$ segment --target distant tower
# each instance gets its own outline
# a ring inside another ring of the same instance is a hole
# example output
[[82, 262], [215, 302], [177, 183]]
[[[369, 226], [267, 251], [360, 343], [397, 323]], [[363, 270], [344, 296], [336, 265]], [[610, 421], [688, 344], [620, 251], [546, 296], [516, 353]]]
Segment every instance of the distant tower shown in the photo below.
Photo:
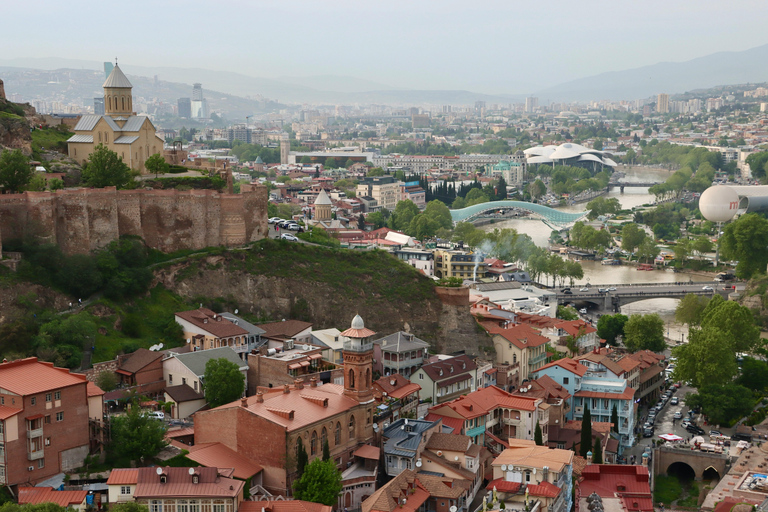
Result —
[[289, 138], [287, 134], [281, 134], [280, 145], [281, 164], [285, 165], [289, 163], [290, 142]]
[[115, 65], [110, 62], [104, 62], [104, 66], [105, 78], [108, 78], [112, 71]]
[[6, 100], [6, 97], [4, 87], [4, 83], [2, 79], [0, 79], [0, 100]]
[[203, 99], [203, 95], [202, 84], [200, 83], [194, 83], [193, 86], [192, 100], [195, 101], [202, 101]]
[[314, 204], [315, 210], [314, 215], [314, 219], [318, 221], [330, 221], [332, 218], [332, 203], [328, 195], [324, 189], [321, 190]]
[[349, 339], [343, 343], [344, 390], [345, 395], [361, 403], [367, 403], [373, 401], [372, 386], [373, 337], [377, 333], [364, 327], [363, 319], [357, 314], [352, 321], [351, 327], [339, 335]]
[[669, 113], [669, 94], [662, 93], [657, 95], [657, 113], [664, 114]]
[[179, 98], [177, 103], [178, 107], [178, 117], [185, 118], [192, 118], [191, 102], [191, 98], [185, 97], [187, 98]]
[[132, 85], [116, 63], [113, 69], [109, 76], [103, 84], [104, 92], [104, 100], [105, 114], [114, 117], [123, 116], [127, 118], [133, 115], [132, 104]]

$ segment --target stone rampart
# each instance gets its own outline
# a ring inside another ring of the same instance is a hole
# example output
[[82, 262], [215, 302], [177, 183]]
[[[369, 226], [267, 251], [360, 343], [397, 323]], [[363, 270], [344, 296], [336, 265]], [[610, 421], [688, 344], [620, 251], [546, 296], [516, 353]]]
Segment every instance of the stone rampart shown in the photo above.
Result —
[[264, 238], [268, 232], [267, 217], [267, 187], [252, 185], [240, 194], [224, 194], [211, 190], [116, 190], [113, 186], [102, 189], [69, 189], [52, 192], [29, 192], [0, 195], [0, 241], [33, 236], [42, 241], [57, 243], [65, 254], [86, 253], [100, 248], [123, 235], [134, 235], [142, 237], [150, 247], [166, 252], [184, 249], [198, 249], [211, 246], [237, 246]]

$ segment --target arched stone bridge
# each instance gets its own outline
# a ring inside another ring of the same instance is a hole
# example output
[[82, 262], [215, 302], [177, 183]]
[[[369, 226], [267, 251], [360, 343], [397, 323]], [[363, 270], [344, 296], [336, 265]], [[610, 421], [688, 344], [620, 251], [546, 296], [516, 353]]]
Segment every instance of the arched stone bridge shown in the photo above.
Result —
[[561, 229], [572, 226], [575, 222], [584, 218], [588, 215], [589, 211], [574, 213], [563, 212], [540, 204], [518, 201], [513, 201], [506, 200], [502, 201], [495, 201], [478, 204], [461, 209], [451, 210], [452, 219], [454, 223], [465, 221], [469, 221], [486, 212], [501, 209], [515, 208], [529, 212], [533, 216], [541, 220], [546, 224], [554, 229]]
[[655, 475], [661, 475], [668, 474], [670, 467], [676, 464], [685, 464], [693, 470], [696, 480], [701, 480], [707, 470], [713, 470], [717, 472], [717, 476], [721, 479], [725, 476], [727, 469], [727, 464], [728, 456], [724, 454], [711, 453], [694, 450], [680, 446], [676, 447], [662, 446], [653, 451], [653, 466]]
[[[723, 284], [718, 282], [687, 282], [685, 283], [641, 283], [613, 285], [591, 285], [587, 291], [580, 291], [584, 287], [575, 286], [570, 288], [571, 293], [564, 293], [562, 287], [556, 291], [556, 296], [559, 303], [580, 302], [588, 302], [594, 304], [599, 308], [607, 311], [612, 310], [617, 311], [622, 306], [634, 302], [657, 298], [682, 298], [689, 294], [709, 296], [718, 293], [727, 298], [727, 294], [732, 290], [723, 290]], [[703, 288], [708, 287], [712, 289], [707, 291]], [[616, 289], [608, 291], [611, 287]], [[606, 291], [601, 293], [601, 289]]]

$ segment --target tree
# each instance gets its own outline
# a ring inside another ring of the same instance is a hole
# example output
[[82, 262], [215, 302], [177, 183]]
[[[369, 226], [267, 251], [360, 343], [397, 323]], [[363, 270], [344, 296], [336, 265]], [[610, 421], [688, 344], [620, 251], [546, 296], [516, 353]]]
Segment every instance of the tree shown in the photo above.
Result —
[[421, 213], [428, 219], [436, 223], [438, 227], [441, 227], [445, 229], [451, 229], [453, 226], [453, 222], [449, 208], [442, 201], [436, 200], [432, 200], [426, 204], [425, 210]]
[[768, 171], [768, 151], [764, 151], [751, 154], [746, 158], [746, 163], [749, 164], [752, 175], [757, 178], [765, 178]]
[[348, 169], [356, 163], [350, 158], [349, 157], [345, 163], [344, 167]]
[[632, 254], [638, 246], [639, 247], [646, 237], [646, 232], [635, 223], [628, 223], [623, 225], [621, 232], [621, 236], [622, 240], [621, 245], [622, 249]]
[[603, 462], [602, 449], [601, 438], [599, 435], [594, 437], [594, 443], [592, 449], [593, 454], [592, 457], [592, 464], [602, 464]]
[[703, 329], [712, 328], [719, 328], [724, 332], [729, 341], [728, 346], [733, 353], [742, 352], [750, 352], [761, 347], [760, 329], [754, 323], [754, 319], [750, 310], [734, 301], [728, 301], [716, 294], [709, 302], [703, 311], [701, 325]]
[[126, 461], [139, 462], [148, 462], [167, 445], [165, 434], [166, 430], [164, 423], [143, 413], [139, 405], [139, 399], [134, 399], [130, 408], [125, 416], [114, 416], [111, 422], [111, 438], [109, 445], [108, 453], [114, 462]]
[[328, 169], [333, 169], [337, 167], [338, 167], [337, 161], [334, 157], [330, 157], [325, 160], [324, 167]]
[[402, 231], [407, 230], [411, 222], [419, 213], [418, 207], [411, 200], [402, 200], [397, 203], [396, 207], [389, 220], [389, 225], [391, 229]]
[[620, 334], [623, 338], [625, 325], [629, 318], [625, 315], [619, 313], [614, 315], [602, 315], [598, 321], [597, 328], [597, 333], [599, 337], [605, 339], [608, 344], [613, 345], [617, 344], [616, 339]]
[[534, 433], [534, 440], [536, 445], [539, 446], [543, 446], [543, 439], [542, 430], [540, 426], [539, 421], [537, 420]]
[[342, 488], [341, 479], [341, 474], [337, 468], [333, 460], [324, 461], [317, 457], [307, 466], [303, 474], [294, 484], [294, 498], [297, 499], [332, 506], [336, 504], [338, 500], [338, 496]]
[[614, 404], [612, 410], [611, 415], [612, 431], [618, 434], [619, 430], [619, 420], [617, 408], [616, 404]]
[[588, 216], [591, 219], [595, 219], [599, 216], [609, 214], [614, 214], [621, 210], [621, 204], [617, 198], [611, 198], [607, 199], [601, 196], [594, 199], [587, 203], [587, 210], [591, 210]]
[[83, 183], [90, 187], [97, 188], [103, 188], [109, 186], [114, 186], [118, 188], [126, 188], [132, 181], [132, 172], [129, 166], [123, 162], [122, 158], [102, 144], [99, 144], [91, 154], [88, 162], [83, 166], [82, 177]]
[[631, 315], [624, 326], [624, 343], [627, 349], [631, 352], [636, 352], [640, 350], [648, 350], [659, 353], [666, 349], [666, 343], [664, 339], [664, 322], [658, 314], [637, 315]]
[[748, 357], [743, 360], [741, 367], [741, 373], [735, 382], [740, 385], [745, 387], [751, 390], [762, 394], [768, 386], [768, 364], [764, 361]]
[[686, 395], [686, 405], [692, 408], [700, 407], [707, 415], [710, 424], [730, 424], [750, 413], [754, 406], [753, 394], [746, 388], [734, 383], [726, 384], [708, 384], [699, 389], [698, 393]]
[[690, 327], [700, 324], [703, 316], [704, 311], [710, 299], [702, 295], [688, 294], [679, 302], [675, 312], [675, 321], [686, 324]]
[[577, 320], [579, 318], [577, 313], [572, 307], [559, 305], [557, 308], [557, 318], [567, 321]]
[[367, 222], [373, 224], [374, 229], [378, 229], [386, 225], [386, 221], [382, 213], [377, 211], [369, 214], [366, 219]]
[[534, 200], [539, 197], [545, 194], [547, 190], [546, 186], [539, 178], [529, 185], [529, 192], [531, 196]]
[[308, 463], [308, 454], [303, 446], [303, 442], [301, 437], [297, 437], [297, 472], [300, 478], [303, 475], [305, 470]]
[[641, 243], [638, 248], [637, 252], [638, 260], [652, 261], [659, 254], [660, 250], [656, 245], [651, 237], [646, 237]]
[[98, 387], [103, 391], [108, 392], [114, 390], [117, 386], [118, 382], [115, 373], [108, 371], [102, 371], [97, 375], [95, 382]]
[[148, 512], [148, 506], [140, 504], [136, 502], [129, 501], [127, 502], [121, 502], [110, 504], [109, 508], [109, 512]]
[[163, 157], [159, 153], [155, 153], [148, 158], [145, 162], [145, 167], [150, 173], [154, 173], [156, 178], [161, 174], [165, 174], [169, 172], [170, 167]]
[[204, 376], [203, 380], [205, 388], [205, 396], [211, 408], [226, 404], [239, 399], [243, 394], [245, 386], [245, 377], [236, 364], [224, 358], [210, 359], [206, 364]]
[[580, 444], [580, 455], [585, 459], [592, 446], [591, 413], [589, 407], [585, 405], [582, 421]]
[[324, 442], [323, 441], [322, 457], [322, 461], [326, 461], [330, 460], [330, 451], [328, 439], [326, 438]]
[[21, 192], [31, 180], [34, 172], [29, 164], [28, 160], [19, 149], [11, 151], [3, 151], [0, 155], [0, 185], [5, 191], [16, 192]]
[[359, 217], [358, 218], [358, 229], [365, 231], [366, 223], [365, 217], [363, 213], [360, 213]]
[[727, 225], [721, 238], [721, 249], [723, 258], [738, 261], [736, 268], [736, 276], [747, 280], [756, 274], [760, 274], [765, 272], [768, 261], [768, 220], [760, 215], [752, 213], [744, 215]]
[[311, 157], [305, 155], [301, 158], [300, 163], [303, 164], [307, 165], [312, 163]]
[[695, 328], [690, 330], [688, 343], [673, 348], [672, 352], [678, 360], [673, 373], [674, 380], [689, 381], [693, 387], [700, 388], [707, 384], [724, 384], [730, 382], [737, 373], [738, 369], [733, 351], [727, 335], [724, 330], [714, 327], [713, 328], [699, 329]]

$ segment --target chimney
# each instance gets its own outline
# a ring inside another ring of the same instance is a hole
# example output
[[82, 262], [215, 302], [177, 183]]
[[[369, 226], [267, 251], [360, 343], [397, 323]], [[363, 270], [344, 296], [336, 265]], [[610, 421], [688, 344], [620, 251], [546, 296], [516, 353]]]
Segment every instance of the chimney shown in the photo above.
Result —
[[310, 380], [310, 387], [312, 388], [316, 388], [317, 386], [317, 379], [316, 377], [312, 377]]
[[263, 403], [263, 393], [260, 391], [259, 390], [256, 394], [256, 403]]
[[294, 381], [295, 389], [300, 390], [301, 390], [304, 388], [304, 384], [303, 380], [299, 379], [297, 379]]
[[290, 393], [290, 389], [288, 384], [285, 384], [284, 387], [284, 391], [283, 389], [284, 394], [288, 394]]
[[245, 397], [241, 397], [241, 406], [245, 408], [247, 408], [247, 398]]

